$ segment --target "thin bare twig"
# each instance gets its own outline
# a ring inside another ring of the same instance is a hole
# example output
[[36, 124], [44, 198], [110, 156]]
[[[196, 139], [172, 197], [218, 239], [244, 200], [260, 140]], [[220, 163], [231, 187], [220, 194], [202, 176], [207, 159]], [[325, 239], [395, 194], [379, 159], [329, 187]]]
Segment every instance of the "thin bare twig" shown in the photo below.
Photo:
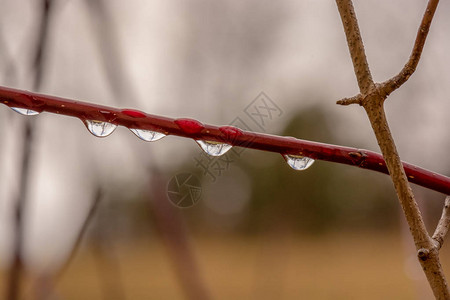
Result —
[[[92, 203], [88, 213], [78, 233], [74, 244], [69, 255], [67, 260], [65, 261], [63, 266], [58, 270], [58, 275], [61, 276], [70, 264], [74, 258], [76, 253], [80, 246], [83, 238], [88, 228], [88, 226], [91, 222], [98, 208], [100, 202], [103, 196], [102, 187], [98, 186], [92, 201]], [[57, 277], [59, 276], [54, 276]]]
[[31, 148], [32, 131], [28, 121], [24, 128], [23, 137], [24, 143], [22, 149], [20, 176], [20, 180], [19, 185], [21, 189], [16, 199], [14, 207], [15, 218], [14, 219], [14, 254], [7, 278], [6, 299], [14, 300], [19, 299], [21, 285], [22, 271], [22, 257], [21, 259], [23, 244], [23, 214], [25, 202], [24, 200], [27, 196], [27, 189], [24, 189], [28, 184], [29, 177], [28, 176], [30, 166]]
[[101, 61], [104, 72], [110, 88], [111, 94], [118, 103], [129, 103], [129, 100], [136, 102], [137, 98], [131, 83], [123, 57], [117, 33], [115, 30], [116, 21], [109, 10], [108, 1], [102, 0], [86, 0], [82, 2], [87, 5], [87, 9], [90, 15], [90, 19], [93, 31], [96, 36], [95, 40], [101, 53]]
[[[108, 8], [106, 0], [85, 0], [90, 14], [93, 28], [97, 36], [96, 40], [102, 55], [102, 62], [109, 86], [113, 96], [118, 104], [130, 103], [137, 104], [137, 98], [128, 77], [121, 53], [117, 37], [117, 32], [114, 31], [114, 20]], [[178, 278], [181, 286], [190, 288], [183, 288], [186, 298], [201, 299], [205, 299], [207, 288], [204, 282], [200, 280], [201, 276], [197, 263], [193, 254], [182, 254], [183, 260], [178, 259], [173, 256], [179, 256], [181, 249], [191, 251], [188, 242], [186, 231], [180, 226], [155, 226], [161, 236], [166, 237], [165, 241], [169, 255], [172, 259], [175, 271], [179, 274]], [[169, 216], [174, 224], [182, 224], [181, 215], [175, 213], [169, 214], [166, 209], [160, 208], [161, 204], [155, 204], [156, 208], [153, 209], [153, 218], [157, 223]], [[146, 151], [145, 156], [148, 157], [153, 154]], [[136, 157], [141, 157], [142, 153], [137, 153]], [[154, 176], [160, 176], [157, 171]], [[138, 150], [136, 147], [132, 150]]]
[[[359, 31], [357, 20], [354, 11], [353, 5], [351, 0], [336, 0], [340, 15], [343, 23], [348, 45], [354, 66], [355, 72], [363, 99], [362, 104], [368, 116], [384, 158], [412, 235], [418, 252], [419, 260], [426, 275], [434, 294], [437, 299], [450, 299], [450, 292], [439, 259], [439, 252], [433, 239], [429, 236], [422, 218], [421, 213], [415, 200], [391, 133], [387, 121], [383, 106], [387, 93], [383, 93], [379, 86], [374, 84], [369, 76], [370, 72], [365, 56], [363, 44]], [[420, 41], [417, 51], [421, 52], [424, 45], [420, 46]], [[432, 18], [433, 14], [426, 13], [425, 16]], [[417, 53], [417, 60], [420, 58], [420, 53]], [[430, 3], [438, 1], [430, 0]]]
[[359, 33], [359, 29], [351, 29], [357, 24], [354, 13], [347, 11], [345, 6], [342, 1], [337, 1], [340, 13], [343, 18], [344, 29], [348, 32], [347, 36], [347, 40], [352, 57], [356, 75], [358, 79], [358, 84], [363, 95], [360, 94], [350, 98], [347, 98], [337, 101], [337, 104], [344, 105], [357, 104], [361, 105], [371, 94], [384, 99], [390, 94], [406, 82], [415, 71], [420, 60], [423, 49], [439, 0], [430, 0], [428, 4], [420, 25], [411, 54], [407, 62], [401, 71], [395, 76], [381, 83], [373, 83], [365, 54], [361, 37]]
[[342, 1], [336, 0], [337, 4], [344, 28], [354, 68], [355, 73], [361, 93], [363, 94], [367, 94], [374, 84], [367, 59], [356, 16], [351, 1]]
[[450, 196], [446, 196], [445, 202], [442, 214], [438, 224], [432, 238], [434, 240], [438, 243], [438, 250], [442, 247], [444, 240], [450, 226]]
[[123, 278], [123, 272], [118, 255], [115, 242], [112, 235], [114, 236], [116, 228], [107, 222], [111, 219], [103, 209], [103, 214], [99, 213], [98, 223], [94, 228], [94, 232], [93, 245], [90, 247], [94, 256], [94, 260], [101, 286], [102, 299], [116, 299], [118, 300], [127, 299], [126, 290]]
[[[27, 202], [29, 179], [29, 173], [32, 154], [35, 129], [35, 119], [25, 119], [23, 139], [23, 148], [21, 160], [20, 183], [20, 189], [18, 193], [15, 205], [14, 238], [14, 257], [9, 271], [8, 280], [8, 285], [6, 291], [7, 299], [14, 300], [19, 298], [22, 273], [22, 258], [21, 260], [23, 241], [23, 215]], [[36, 91], [41, 87], [44, 70], [44, 53], [48, 38], [48, 32], [50, 16], [52, 4], [52, 0], [42, 0], [42, 13], [33, 67], [34, 74], [33, 87]]]
[[97, 209], [103, 194], [100, 186], [99, 186], [93, 198], [91, 206], [87, 215], [84, 221], [79, 230], [75, 241], [70, 252], [68, 257], [62, 266], [57, 270], [56, 274], [52, 273], [48, 273], [40, 274], [37, 279], [34, 283], [35, 291], [35, 295], [36, 299], [50, 299], [53, 293], [54, 286], [56, 285], [57, 281], [68, 267], [73, 260], [81, 244], [82, 240], [93, 217]]
[[438, 4], [440, 0], [430, 0], [428, 4], [422, 19], [411, 54], [408, 61], [403, 68], [397, 75], [381, 84], [383, 93], [386, 97], [388, 95], [405, 83], [409, 78], [415, 71], [419, 62], [428, 33]]
[[345, 98], [337, 101], [336, 104], [347, 106], [345, 105], [358, 104], [361, 106], [364, 99], [364, 96], [361, 94], [359, 94], [350, 98]]
[[180, 215], [180, 211], [168, 202], [165, 190], [166, 183], [159, 171], [155, 169], [151, 171], [153, 176], [150, 184], [153, 201], [150, 202], [151, 208], [154, 215], [153, 219], [163, 242], [167, 248], [170, 257], [174, 265], [177, 276], [187, 299], [194, 300], [207, 300], [212, 298], [206, 284], [203, 281], [194, 252], [187, 238], [186, 228]]
[[2, 63], [4, 66], [4, 70], [3, 74], [1, 74], [4, 78], [5, 82], [13, 83], [16, 82], [17, 78], [17, 66], [13, 56], [10, 52], [7, 46], [7, 44], [4, 37], [2, 27], [0, 27], [0, 59]]

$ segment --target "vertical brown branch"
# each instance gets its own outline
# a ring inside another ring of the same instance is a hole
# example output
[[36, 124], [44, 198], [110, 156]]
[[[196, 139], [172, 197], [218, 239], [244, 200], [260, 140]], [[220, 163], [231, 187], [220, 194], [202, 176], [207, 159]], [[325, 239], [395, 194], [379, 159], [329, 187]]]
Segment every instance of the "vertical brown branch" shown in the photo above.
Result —
[[364, 46], [357, 21], [352, 2], [348, 1], [337, 0], [336, 1], [343, 25], [354, 68], [355, 73], [360, 91], [365, 94], [369, 92], [374, 83], [372, 77], [365, 52]]
[[90, 14], [90, 19], [93, 31], [96, 36], [96, 41], [101, 54], [101, 62], [104, 69], [105, 75], [108, 82], [111, 93], [116, 102], [121, 104], [125, 103], [129, 105], [130, 99], [134, 102], [137, 102], [137, 97], [130, 80], [120, 47], [117, 31], [115, 29], [115, 18], [109, 10], [108, 1], [102, 0], [85, 0], [84, 2], [87, 6], [88, 13]]
[[394, 141], [389, 128], [382, 103], [384, 99], [376, 98], [372, 98], [363, 105], [368, 116], [380, 148], [384, 157], [392, 180], [404, 212], [416, 245], [419, 248], [430, 247], [432, 244], [429, 236], [427, 232], [420, 212], [409, 184], [398, 154]]
[[54, 273], [46, 273], [40, 274], [33, 284], [35, 289], [35, 299], [40, 300], [53, 299], [52, 296], [55, 292], [53, 290], [58, 280], [69, 266], [75, 257], [76, 253], [80, 246], [83, 238], [97, 210], [103, 195], [103, 193], [100, 185], [99, 185], [93, 197], [92, 203], [87, 215], [79, 230], [74, 243], [67, 258], [61, 267]]
[[[162, 236], [177, 273], [179, 281], [184, 290], [186, 297], [190, 299], [209, 299], [209, 293], [205, 284], [201, 279], [201, 274], [194, 256], [189, 245], [186, 232], [182, 227], [182, 220], [179, 214], [172, 212], [173, 208], [167, 202], [162, 192], [157, 190], [166, 185], [162, 184], [159, 186], [155, 187], [157, 199], [153, 206], [153, 216], [158, 232]], [[101, 55], [103, 65], [108, 82], [114, 98], [117, 103], [135, 103], [137, 99], [129, 80], [121, 54], [116, 32], [114, 30], [114, 20], [107, 6], [107, 1], [103, 0], [85, 0], [84, 2], [87, 6], [91, 16], [92, 26], [97, 37], [97, 41]], [[159, 180], [160, 173], [155, 170], [155, 174], [151, 174]], [[170, 226], [166, 224], [168, 218], [172, 220]], [[153, 153], [145, 152], [147, 157]], [[139, 154], [134, 157], [140, 157], [143, 155]]]
[[31, 150], [32, 129], [29, 122], [27, 122], [24, 127], [23, 138], [24, 141], [22, 149], [20, 176], [20, 180], [19, 184], [20, 190], [14, 205], [14, 234], [13, 255], [13, 259], [9, 270], [7, 287], [6, 290], [6, 299], [14, 300], [19, 299], [20, 290], [22, 273], [22, 261], [21, 256], [23, 241], [23, 212], [27, 195], [27, 189], [23, 187], [28, 186], [28, 176], [30, 164]]
[[[33, 148], [33, 143], [35, 132], [35, 119], [26, 118], [24, 126], [23, 141], [22, 149], [21, 166], [19, 181], [19, 189], [14, 208], [15, 212], [14, 227], [14, 254], [13, 259], [8, 276], [8, 283], [6, 291], [6, 299], [11, 300], [19, 299], [20, 289], [20, 283], [22, 275], [22, 258], [21, 260], [23, 241], [23, 215], [27, 202], [29, 183], [29, 177], [30, 165]], [[44, 70], [44, 53], [48, 38], [48, 32], [52, 0], [43, 0], [42, 14], [33, 66], [34, 75], [33, 86], [33, 90], [39, 90], [41, 86]]]
[[0, 61], [4, 66], [4, 70], [1, 75], [4, 79], [4, 82], [11, 83], [15, 83], [17, 79], [17, 72], [16, 63], [13, 56], [7, 46], [8, 46], [4, 37], [2, 28], [0, 26]]
[[[438, 248], [426, 230], [419, 208], [410, 187], [386, 118], [383, 106], [387, 94], [382, 89], [381, 85], [376, 86], [372, 80], [368, 64], [365, 56], [363, 43], [359, 31], [357, 20], [351, 0], [336, 0], [346, 36], [361, 94], [356, 97], [344, 100], [340, 104], [358, 103], [364, 107], [374, 132], [396, 191], [416, 246], [420, 262], [435, 296], [438, 299], [450, 299], [450, 294], [445, 277], [439, 259]], [[436, 9], [438, 1], [430, 0], [431, 4], [436, 3], [430, 7], [429, 3], [423, 22], [430, 24], [434, 11], [427, 11], [431, 8]], [[413, 64], [417, 65], [423, 45], [424, 41], [416, 43], [417, 47], [413, 51], [413, 57]]]
[[196, 300], [206, 300], [211, 299], [210, 293], [203, 281], [201, 275], [195, 256], [188, 241], [186, 231], [183, 225], [183, 221], [175, 207], [170, 204], [165, 193], [165, 189], [166, 183], [163, 179], [162, 174], [153, 169], [153, 177], [151, 181], [152, 197], [151, 207], [154, 218], [155, 225], [168, 251], [168, 253], [173, 263], [182, 288], [187, 299]]
[[99, 214], [98, 223], [94, 228], [94, 233], [93, 244], [91, 248], [94, 256], [95, 267], [96, 267], [101, 288], [102, 299], [114, 299], [118, 300], [127, 299], [126, 290], [123, 279], [123, 272], [118, 255], [115, 242], [113, 238], [116, 228], [108, 222], [112, 219], [106, 214]]
[[63, 266], [58, 270], [58, 274], [53, 277], [58, 278], [56, 277], [61, 276], [68, 267], [74, 258], [76, 253], [80, 246], [83, 238], [95, 214], [98, 209], [99, 204], [103, 196], [103, 191], [100, 185], [98, 185], [95, 193], [93, 198], [91, 206], [85, 218], [77, 235], [76, 239], [68, 257]]

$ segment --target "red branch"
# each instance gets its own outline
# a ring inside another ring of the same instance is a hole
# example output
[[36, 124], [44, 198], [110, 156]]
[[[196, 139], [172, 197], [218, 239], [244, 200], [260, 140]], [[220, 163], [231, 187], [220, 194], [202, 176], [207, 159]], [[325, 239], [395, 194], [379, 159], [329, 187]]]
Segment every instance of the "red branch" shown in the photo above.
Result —
[[[143, 129], [161, 132], [167, 135], [173, 135], [195, 139], [221, 142], [236, 146], [261, 150], [283, 154], [288, 154], [305, 156], [315, 159], [350, 165], [383, 173], [388, 174], [385, 162], [381, 154], [367, 150], [321, 143], [298, 139], [291, 137], [285, 137], [245, 131], [231, 126], [215, 126], [201, 123], [192, 119], [175, 119], [148, 114], [135, 110], [115, 108], [93, 104], [3, 87], [0, 86], [0, 102], [11, 107], [25, 108], [40, 112], [44, 111], [78, 118], [83, 121], [88, 120], [94, 120], [107, 122], [133, 129]], [[409, 181], [422, 186], [445, 194], [450, 196], [450, 178], [405, 162], [402, 162]]]

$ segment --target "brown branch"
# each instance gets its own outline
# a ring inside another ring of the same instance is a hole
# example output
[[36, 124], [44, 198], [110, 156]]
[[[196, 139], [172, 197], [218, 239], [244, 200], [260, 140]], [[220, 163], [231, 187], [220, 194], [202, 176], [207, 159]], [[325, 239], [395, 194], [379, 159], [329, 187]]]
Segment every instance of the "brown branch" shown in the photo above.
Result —
[[337, 101], [336, 104], [347, 106], [348, 105], [354, 104], [358, 104], [361, 106], [364, 99], [364, 96], [360, 94], [359, 94], [355, 96], [350, 98], [345, 98]]
[[[117, 38], [117, 32], [114, 31], [114, 20], [107, 6], [107, 1], [103, 0], [85, 0], [84, 3], [87, 4], [90, 15], [94, 32], [97, 36], [96, 40], [100, 50], [104, 69], [109, 86], [113, 96], [117, 103], [123, 104], [125, 99], [132, 103], [136, 104], [137, 99], [126, 71], [120, 50]], [[205, 282], [201, 280], [201, 273], [194, 256], [183, 251], [192, 251], [188, 245], [187, 232], [181, 228], [183, 226], [156, 226], [161, 236], [167, 237], [163, 240], [165, 241], [169, 256], [171, 256], [174, 267], [178, 274], [178, 278], [187, 298], [200, 299], [210, 299], [206, 297], [207, 286]], [[176, 213], [169, 213], [167, 209], [161, 208], [161, 204], [155, 203], [153, 211], [153, 218], [156, 223], [160, 222], [168, 217], [172, 219], [171, 224], [182, 224], [181, 215]], [[150, 153], [147, 148], [145, 153], [136, 153], [135, 157], [140, 157], [144, 155], [148, 158]], [[154, 174], [148, 174], [151, 176], [160, 176], [159, 172], [154, 169]], [[181, 261], [173, 256], [182, 257]], [[133, 150], [139, 150], [140, 148], [133, 148]]]
[[28, 186], [29, 178], [30, 160], [32, 149], [32, 142], [33, 132], [29, 121], [24, 124], [23, 139], [24, 142], [22, 148], [21, 159], [20, 176], [19, 183], [20, 189], [14, 203], [14, 233], [13, 256], [11, 265], [8, 271], [7, 284], [5, 291], [6, 293], [6, 299], [15, 300], [20, 298], [20, 292], [22, 280], [23, 267], [22, 262], [22, 254], [24, 230], [23, 225], [23, 213], [28, 189], [24, 188]]
[[55, 273], [46, 273], [40, 274], [34, 282], [35, 294], [35, 299], [53, 299], [52, 296], [54, 293], [54, 287], [56, 286], [57, 282], [62, 276], [62, 275], [69, 266], [75, 257], [77, 252], [80, 247], [82, 240], [98, 208], [101, 199], [103, 194], [102, 190], [99, 185], [93, 198], [91, 206], [78, 232], [74, 243], [66, 260], [58, 269]]
[[104, 72], [111, 94], [116, 101], [121, 104], [126, 103], [130, 104], [130, 99], [135, 103], [137, 98], [128, 74], [126, 66], [121, 50], [117, 32], [115, 28], [116, 23], [109, 9], [107, 0], [84, 0], [83, 3], [87, 5], [87, 10], [90, 15], [91, 27], [94, 34], [96, 43], [101, 54], [101, 61]]
[[382, 89], [384, 95], [387, 96], [406, 82], [409, 78], [415, 71], [419, 62], [423, 49], [431, 24], [434, 15], [438, 4], [440, 0], [429, 0], [427, 7], [422, 19], [410, 57], [408, 61], [403, 68], [397, 75], [381, 84], [383, 88]]
[[[435, 296], [438, 299], [450, 299], [450, 292], [439, 260], [438, 249], [433, 239], [429, 236], [422, 218], [421, 213], [415, 200], [392, 136], [386, 117], [383, 106], [384, 101], [388, 93], [383, 93], [379, 86], [375, 85], [371, 79], [369, 67], [365, 58], [363, 43], [359, 32], [358, 25], [351, 0], [336, 0], [337, 5], [340, 13], [355, 71], [362, 96], [363, 101], [361, 102], [367, 114], [381, 150], [407, 221], [417, 249], [420, 262]], [[413, 66], [417, 64], [423, 46], [420, 42], [416, 45], [418, 50], [412, 52], [418, 54], [417, 58], [413, 58]], [[428, 31], [429, 24], [434, 13], [433, 11], [430, 16], [430, 12], [426, 12], [428, 23], [428, 27], [423, 30]], [[438, 1], [430, 0], [431, 6], [433, 2]], [[427, 8], [430, 9], [430, 3]], [[339, 104], [345, 104], [344, 100], [343, 102]]]
[[100, 185], [97, 188], [93, 198], [91, 206], [79, 230], [74, 243], [71, 249], [67, 259], [58, 271], [57, 275], [54, 275], [55, 278], [61, 277], [64, 272], [68, 267], [74, 259], [77, 252], [80, 247], [82, 240], [86, 233], [89, 225], [91, 222], [95, 214], [98, 209], [99, 204], [103, 196], [103, 191]]
[[[19, 180], [20, 188], [17, 196], [15, 205], [14, 234], [14, 250], [13, 257], [8, 276], [8, 283], [6, 291], [6, 299], [12, 300], [19, 299], [23, 269], [22, 262], [23, 235], [24, 228], [23, 213], [26, 209], [27, 203], [29, 184], [29, 174], [33, 151], [35, 131], [35, 120], [31, 119], [26, 119], [24, 125], [24, 131], [22, 137], [23, 143], [21, 161], [21, 167]], [[40, 25], [38, 29], [38, 37], [34, 59], [33, 66], [34, 75], [33, 80], [33, 87], [36, 91], [40, 89], [42, 82], [45, 64], [44, 59], [45, 48], [48, 41], [48, 35], [49, 23], [51, 15], [52, 0], [42, 0], [42, 5]]]
[[362, 39], [353, 6], [352, 1], [342, 0], [336, 0], [339, 12], [341, 17], [345, 32], [349, 49], [358, 83], [360, 89], [362, 94], [367, 94], [374, 84], [367, 60]]
[[99, 214], [99, 224], [94, 227], [91, 249], [94, 257], [94, 263], [99, 281], [100, 285], [101, 299], [109, 299], [122, 300], [127, 298], [125, 284], [124, 284], [122, 267], [119, 260], [120, 259], [116, 250], [115, 244], [112, 237], [116, 228], [110, 224], [108, 224], [108, 216]]
[[9, 84], [14, 83], [17, 81], [17, 65], [15, 61], [14, 57], [9, 50], [7, 46], [8, 46], [4, 37], [2, 27], [0, 27], [0, 61], [3, 63], [4, 67], [3, 66], [4, 72], [2, 69], [2, 74], [5, 82], [8, 82]]
[[434, 240], [439, 244], [437, 246], [439, 250], [442, 246], [446, 235], [450, 226], [450, 196], [446, 196], [445, 202], [443, 210], [442, 215], [437, 226], [432, 238]]
[[165, 193], [166, 181], [163, 176], [157, 169], [152, 169], [152, 178], [150, 184], [152, 199], [150, 206], [153, 216], [154, 224], [163, 242], [167, 248], [169, 256], [173, 263], [175, 271], [187, 300], [208, 300], [212, 298], [210, 292], [201, 275], [200, 269], [196, 259], [195, 253], [192, 248], [186, 231], [186, 227], [183, 220], [180, 216], [180, 211], [170, 204]]

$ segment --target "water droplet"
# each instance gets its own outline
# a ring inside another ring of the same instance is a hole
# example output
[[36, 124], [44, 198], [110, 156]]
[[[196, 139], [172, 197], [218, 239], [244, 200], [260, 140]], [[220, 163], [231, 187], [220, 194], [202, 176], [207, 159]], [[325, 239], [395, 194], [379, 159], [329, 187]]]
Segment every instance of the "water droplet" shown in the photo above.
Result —
[[148, 142], [152, 141], [156, 141], [166, 136], [165, 134], [159, 132], [142, 129], [130, 129], [136, 136], [145, 141], [149, 141]]
[[179, 119], [175, 120], [175, 122], [180, 128], [182, 130], [186, 133], [191, 134], [199, 133], [200, 132], [204, 129], [204, 125], [198, 121], [197, 120], [189, 119]]
[[28, 116], [38, 115], [39, 113], [39, 112], [29, 109], [25, 108], [11, 107], [11, 109], [20, 114]]
[[110, 123], [101, 121], [93, 120], [85, 120], [85, 124], [90, 132], [95, 136], [98, 137], [105, 137], [109, 135], [116, 129], [117, 125], [115, 124]]
[[124, 109], [123, 111], [122, 109], [122, 113], [128, 116], [135, 118], [142, 118], [147, 116], [143, 113], [139, 111], [135, 110], [128, 109]]
[[314, 159], [308, 157], [295, 155], [283, 155], [286, 161], [289, 165], [289, 166], [295, 170], [305, 170], [311, 166], [314, 162]]
[[224, 154], [233, 147], [232, 146], [232, 145], [227, 144], [213, 141], [206, 141], [198, 140], [196, 141], [204, 151], [208, 154], [212, 156], [220, 156]]
[[243, 134], [241, 129], [231, 126], [221, 126], [219, 129], [225, 136], [228, 141], [234, 141]]

